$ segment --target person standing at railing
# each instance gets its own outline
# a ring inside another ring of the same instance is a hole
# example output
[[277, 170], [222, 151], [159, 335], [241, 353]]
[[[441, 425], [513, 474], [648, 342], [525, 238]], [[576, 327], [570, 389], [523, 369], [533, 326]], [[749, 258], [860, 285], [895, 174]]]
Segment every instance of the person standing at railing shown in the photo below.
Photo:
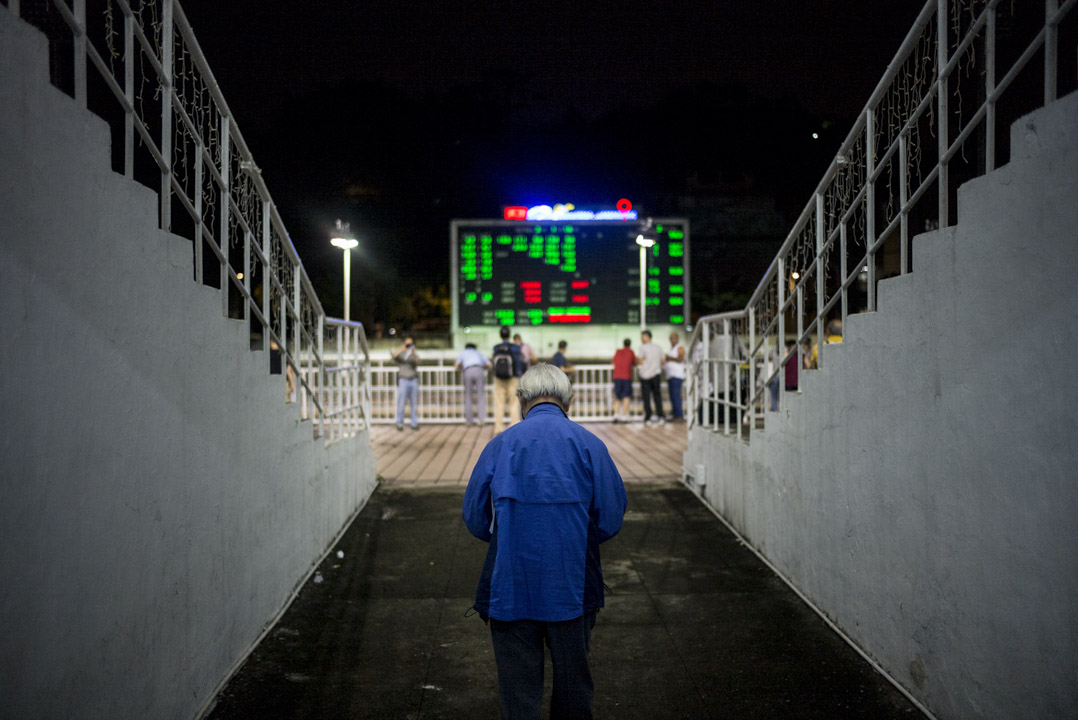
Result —
[[568, 360], [565, 354], [567, 347], [567, 341], [561, 340], [558, 344], [558, 350], [552, 358], [551, 364], [560, 369], [569, 376], [576, 370]]
[[[641, 332], [641, 344], [636, 362], [639, 368], [640, 385], [644, 408], [644, 421], [646, 425], [660, 425], [665, 423], [661, 397], [661, 374], [663, 359], [663, 352], [658, 345], [652, 342], [652, 334], [648, 329]], [[657, 420], [652, 421], [652, 403], [654, 403]]]
[[623, 347], [616, 351], [612, 361], [613, 365], [613, 374], [615, 406], [614, 422], [629, 422], [629, 407], [632, 397], [632, 376], [633, 368], [636, 364], [636, 356], [631, 347], [631, 340], [627, 337], [623, 342]]
[[[464, 414], [467, 425], [482, 425], [486, 418], [486, 372], [491, 366], [490, 361], [479, 351], [474, 343], [467, 343], [464, 350], [459, 354], [454, 367], [462, 372], [462, 376], [464, 388]], [[473, 403], [473, 391], [478, 397], [478, 420], [475, 419]]]
[[500, 331], [501, 342], [494, 346], [492, 361], [494, 373], [494, 431], [496, 435], [506, 427], [504, 418], [507, 404], [510, 418], [509, 425], [511, 426], [519, 420], [520, 409], [516, 394], [518, 382], [524, 370], [519, 347], [510, 340], [510, 326], [501, 326]]
[[670, 351], [666, 353], [663, 359], [663, 370], [667, 378], [668, 390], [672, 408], [672, 421], [677, 422], [683, 422], [682, 389], [685, 377], [685, 360], [686, 352], [677, 332], [672, 332], [669, 338], [672, 347]]
[[523, 341], [520, 334], [513, 334], [513, 343], [518, 347], [521, 357], [523, 372], [526, 372], [537, 360], [531, 346]]
[[419, 359], [414, 347], [414, 342], [412, 338], [406, 335], [403, 343], [391, 357], [398, 368], [397, 400], [396, 427], [398, 431], [403, 430], [404, 410], [407, 401], [410, 405], [410, 427], [414, 430], [418, 430], [418, 376], [417, 367]]

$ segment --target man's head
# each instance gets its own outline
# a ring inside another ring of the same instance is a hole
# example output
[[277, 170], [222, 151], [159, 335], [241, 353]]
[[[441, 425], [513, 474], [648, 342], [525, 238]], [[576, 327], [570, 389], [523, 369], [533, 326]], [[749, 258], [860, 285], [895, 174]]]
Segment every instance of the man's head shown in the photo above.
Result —
[[508, 340], [510, 336], [510, 330], [509, 326], [502, 326], [500, 329], [500, 336], [503, 341]]
[[631, 346], [631, 341], [628, 337], [623, 340], [623, 347], [626, 348], [630, 348]]
[[563, 340], [561, 340], [558, 344], [558, 349], [559, 351], [563, 351], [567, 349], [567, 341]]
[[566, 375], [561, 369], [547, 363], [539, 363], [531, 368], [520, 378], [516, 393], [520, 403], [522, 417], [526, 416], [531, 407], [542, 402], [552, 402], [558, 405], [564, 412], [568, 411], [574, 392], [573, 388]]
[[676, 346], [679, 341], [679, 334], [676, 332], [671, 332], [669, 338], [671, 346]]
[[641, 342], [646, 343], [651, 342], [652, 336], [651, 332], [648, 330], [643, 330], [641, 334]]
[[476, 350], [477, 348], [476, 344], [474, 343], [468, 342], [470, 343], [466, 343], [465, 348], [466, 349]]
[[513, 342], [516, 344], [522, 344], [522, 337], [518, 334], [514, 334], [512, 337]]

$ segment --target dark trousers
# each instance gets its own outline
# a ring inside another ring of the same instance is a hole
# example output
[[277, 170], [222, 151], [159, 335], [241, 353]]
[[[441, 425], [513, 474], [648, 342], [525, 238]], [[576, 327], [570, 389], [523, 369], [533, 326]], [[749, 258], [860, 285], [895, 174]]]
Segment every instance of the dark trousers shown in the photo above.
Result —
[[654, 398], [656, 411], [655, 414], [662, 419], [664, 416], [661, 397], [661, 375], [657, 375], [647, 379], [641, 378], [640, 382], [644, 408], [644, 420], [646, 421], [650, 419], [652, 415], [652, 398]]
[[590, 634], [596, 620], [596, 612], [572, 620], [559, 622], [546, 622], [527, 620], [501, 621], [491, 618], [490, 625], [498, 676], [502, 720], [539, 720], [541, 710], [545, 656], [544, 643], [550, 650], [553, 675], [551, 718], [591, 720], [594, 688], [589, 666]]

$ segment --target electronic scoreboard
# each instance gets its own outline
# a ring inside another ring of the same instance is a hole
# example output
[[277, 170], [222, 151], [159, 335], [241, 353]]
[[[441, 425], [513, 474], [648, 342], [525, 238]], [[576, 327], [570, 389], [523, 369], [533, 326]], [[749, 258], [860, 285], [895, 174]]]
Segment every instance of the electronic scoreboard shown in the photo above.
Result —
[[640, 234], [656, 242], [645, 249], [645, 321], [649, 324], [682, 326], [688, 321], [689, 285], [689, 227], [686, 219], [653, 219], [650, 224], [635, 219], [456, 220], [451, 223], [452, 283], [454, 320], [457, 326], [640, 324], [641, 246], [636, 242]]

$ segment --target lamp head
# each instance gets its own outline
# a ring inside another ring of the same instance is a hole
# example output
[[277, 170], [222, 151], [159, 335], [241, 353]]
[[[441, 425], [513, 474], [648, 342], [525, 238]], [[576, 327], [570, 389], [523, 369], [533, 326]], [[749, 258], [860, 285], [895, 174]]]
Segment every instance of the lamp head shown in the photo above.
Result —
[[331, 239], [331, 244], [339, 248], [346, 250], [352, 249], [358, 246], [358, 240], [353, 238], [335, 237]]
[[636, 237], [636, 243], [643, 248], [650, 248], [655, 244], [655, 240], [652, 238], [648, 238], [641, 234]]

